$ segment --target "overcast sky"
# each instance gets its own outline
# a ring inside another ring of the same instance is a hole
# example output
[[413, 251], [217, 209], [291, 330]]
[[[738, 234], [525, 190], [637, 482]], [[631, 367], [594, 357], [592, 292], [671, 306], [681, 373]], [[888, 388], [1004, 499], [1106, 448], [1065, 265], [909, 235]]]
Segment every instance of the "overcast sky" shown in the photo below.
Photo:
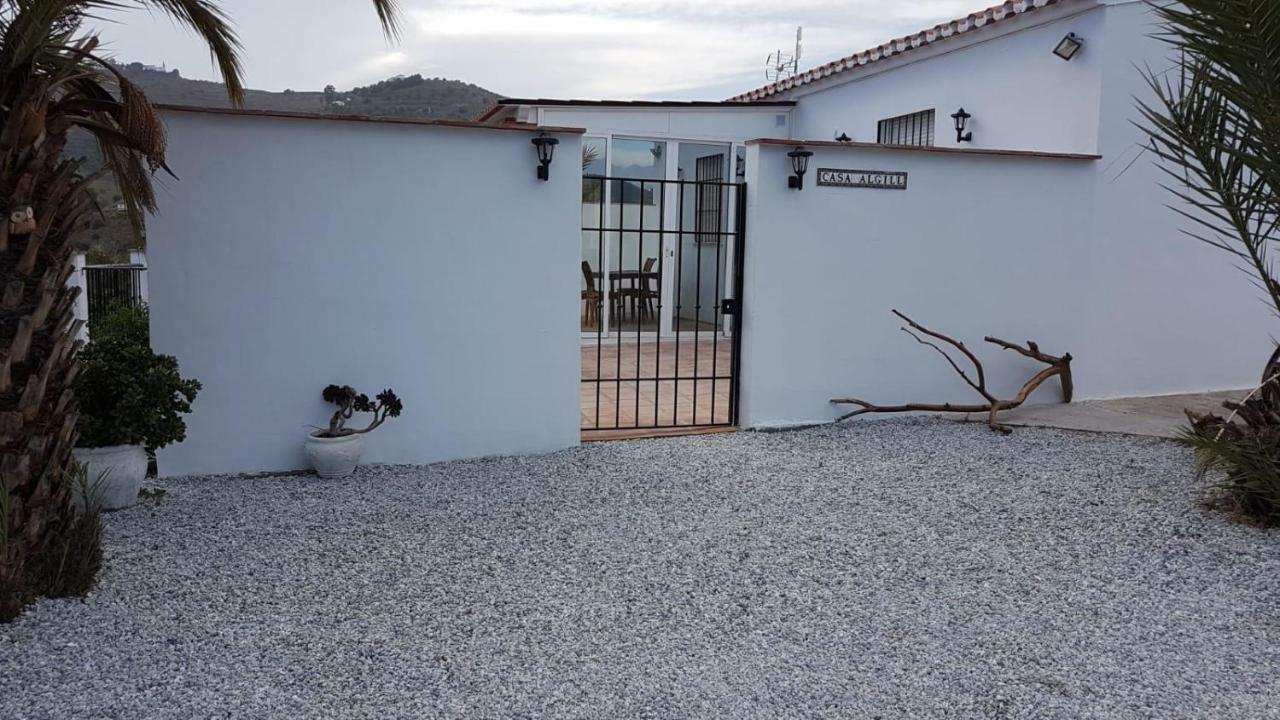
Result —
[[[792, 50], [796, 25], [804, 25], [803, 69], [973, 11], [991, 0], [566, 0], [400, 0], [404, 15], [404, 34], [398, 46], [385, 43], [368, 0], [221, 0], [243, 40], [248, 87], [271, 90], [318, 90], [330, 83], [342, 90], [395, 75], [418, 73], [472, 82], [508, 97], [719, 99], [764, 84], [765, 57], [775, 49]], [[97, 23], [110, 52], [120, 59], [178, 68], [184, 77], [216, 79], [208, 55], [195, 38], [174, 28], [168, 21], [136, 10], [112, 15], [113, 23]]]

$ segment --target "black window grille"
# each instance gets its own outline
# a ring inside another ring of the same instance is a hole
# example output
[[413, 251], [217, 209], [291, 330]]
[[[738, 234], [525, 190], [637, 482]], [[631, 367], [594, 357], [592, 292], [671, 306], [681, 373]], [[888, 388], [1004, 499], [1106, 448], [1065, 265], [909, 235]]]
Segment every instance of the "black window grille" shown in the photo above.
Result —
[[934, 108], [923, 111], [899, 116], [882, 120], [878, 122], [877, 142], [883, 144], [926, 146], [934, 146], [935, 112]]
[[725, 215], [722, 209], [722, 201], [724, 194], [721, 184], [724, 180], [725, 154], [715, 154], [697, 158], [695, 167], [697, 186], [697, 192], [695, 209], [696, 223], [696, 240], [702, 244], [715, 244], [721, 242]]
[[84, 268], [88, 304], [89, 322], [98, 319], [115, 307], [121, 305], [137, 306], [144, 302], [141, 291], [141, 274], [146, 271], [146, 267], [135, 265], [121, 266], [89, 266]]

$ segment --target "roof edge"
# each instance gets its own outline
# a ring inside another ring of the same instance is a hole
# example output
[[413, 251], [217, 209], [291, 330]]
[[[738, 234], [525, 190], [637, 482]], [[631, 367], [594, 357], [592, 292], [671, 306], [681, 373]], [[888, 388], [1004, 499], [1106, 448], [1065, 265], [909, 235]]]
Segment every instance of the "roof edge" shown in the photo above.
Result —
[[473, 122], [479, 123], [483, 123], [506, 107], [502, 104], [501, 100], [495, 100], [488, 105], [480, 114], [473, 119]]
[[828, 148], [919, 152], [952, 155], [978, 155], [1094, 161], [1101, 160], [1104, 156], [1096, 154], [986, 148], [959, 148], [855, 142], [844, 142], [828, 140], [786, 140], [771, 138], [759, 138], [746, 141], [745, 145], [766, 145], [796, 147], [815, 147]]
[[335, 121], [464, 129], [530, 132], [552, 132], [566, 134], [585, 134], [585, 128], [554, 126], [539, 126], [521, 123], [485, 124], [475, 121], [453, 120], [431, 120], [415, 118], [345, 114], [333, 114], [239, 108], [228, 108], [166, 104], [154, 104], [155, 109], [164, 112], [178, 112], [246, 117]]
[[486, 110], [486, 115], [492, 115], [498, 108], [516, 105], [591, 107], [673, 108], [714, 108], [737, 109], [747, 107], [793, 107], [798, 103], [793, 100], [765, 100], [743, 101], [726, 100], [702, 101], [652, 100], [597, 100], [534, 98], [505, 98], [495, 101], [495, 106]]

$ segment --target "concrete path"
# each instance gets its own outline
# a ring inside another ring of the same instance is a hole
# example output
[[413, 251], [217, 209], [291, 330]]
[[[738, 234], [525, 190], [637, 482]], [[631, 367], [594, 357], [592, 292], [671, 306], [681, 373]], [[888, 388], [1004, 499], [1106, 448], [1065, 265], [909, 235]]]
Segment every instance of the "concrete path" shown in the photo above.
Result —
[[1208, 393], [1079, 401], [1069, 404], [1027, 406], [1001, 414], [1001, 422], [1012, 426], [1046, 427], [1158, 437], [1174, 437], [1179, 429], [1187, 425], [1184, 410], [1189, 408], [1197, 412], [1214, 412], [1225, 415], [1222, 405], [1223, 400], [1238, 400], [1247, 394], [1247, 390]]

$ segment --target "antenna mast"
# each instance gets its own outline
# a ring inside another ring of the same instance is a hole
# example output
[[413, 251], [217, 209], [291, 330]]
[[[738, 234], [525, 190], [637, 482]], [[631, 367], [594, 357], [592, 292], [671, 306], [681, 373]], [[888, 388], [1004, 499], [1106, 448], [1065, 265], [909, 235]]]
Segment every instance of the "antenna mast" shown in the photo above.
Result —
[[794, 54], [789, 54], [779, 50], [769, 55], [766, 61], [766, 67], [765, 71], [766, 79], [772, 82], [788, 78], [798, 74], [799, 67], [802, 51], [802, 26], [797, 26]]

